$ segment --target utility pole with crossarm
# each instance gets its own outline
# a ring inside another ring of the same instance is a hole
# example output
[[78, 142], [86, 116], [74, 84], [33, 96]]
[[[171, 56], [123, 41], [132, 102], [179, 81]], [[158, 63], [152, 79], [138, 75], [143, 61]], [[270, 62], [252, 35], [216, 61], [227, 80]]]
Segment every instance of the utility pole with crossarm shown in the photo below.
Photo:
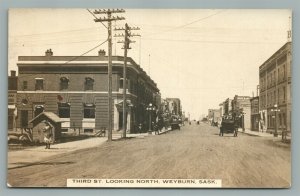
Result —
[[122, 17], [116, 16], [112, 16], [112, 14], [117, 13], [123, 13], [126, 11], [123, 9], [99, 9], [92, 12], [95, 14], [105, 14], [108, 16], [106, 17], [100, 17], [93, 20], [96, 22], [107, 22], [108, 24], [108, 28], [107, 26], [108, 32], [108, 141], [112, 141], [112, 117], [113, 119], [112, 112], [112, 64], [112, 32], [111, 23], [112, 21], [123, 20], [126, 18]]
[[136, 42], [130, 40], [129, 37], [137, 36], [141, 36], [140, 35], [131, 33], [131, 30], [140, 30], [140, 28], [136, 27], [129, 27], [127, 23], [125, 25], [125, 29], [123, 28], [114, 29], [117, 30], [123, 30], [125, 31], [125, 35], [123, 34], [116, 34], [115, 37], [124, 37], [124, 41], [118, 41], [118, 43], [124, 43], [123, 50], [124, 48], [124, 57], [123, 76], [123, 132], [122, 137], [125, 138], [126, 138], [127, 119], [126, 104], [126, 98], [127, 80], [127, 57], [128, 49], [132, 49], [130, 47], [130, 43]]

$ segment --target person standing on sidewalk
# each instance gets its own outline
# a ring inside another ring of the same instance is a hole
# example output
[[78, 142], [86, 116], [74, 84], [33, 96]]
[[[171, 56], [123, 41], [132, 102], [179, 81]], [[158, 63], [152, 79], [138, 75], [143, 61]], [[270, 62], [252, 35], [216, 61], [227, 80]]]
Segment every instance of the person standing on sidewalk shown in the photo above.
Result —
[[264, 125], [263, 120], [261, 120], [259, 121], [260, 127], [261, 132], [263, 132], [263, 123]]
[[44, 141], [46, 145], [45, 149], [50, 149], [50, 145], [53, 141], [53, 127], [49, 121], [45, 120], [44, 123], [45, 123], [45, 127], [43, 129], [44, 137]]

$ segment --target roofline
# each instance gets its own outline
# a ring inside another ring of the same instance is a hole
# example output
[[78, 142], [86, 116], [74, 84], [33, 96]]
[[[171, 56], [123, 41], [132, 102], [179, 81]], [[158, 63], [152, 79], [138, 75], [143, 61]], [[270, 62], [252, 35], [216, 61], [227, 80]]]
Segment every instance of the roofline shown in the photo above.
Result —
[[281, 51], [287, 47], [289, 44], [290, 46], [292, 42], [290, 41], [288, 42], [287, 42], [274, 53], [273, 54], [272, 56], [267, 59], [264, 63], [259, 66], [259, 70], [268, 62], [272, 59], [275, 57], [273, 56], [275, 56]]
[[[104, 65], [108, 63], [100, 63], [103, 62], [108, 61], [108, 56], [18, 56], [18, 61], [22, 61], [21, 63], [17, 63], [18, 68], [19, 67], [23, 67], [27, 66], [26, 61], [30, 62], [34, 62], [35, 61], [44, 64], [50, 65], [54, 67], [56, 66], [67, 65], [72, 65], [72, 62], [77, 64], [84, 63], [92, 63], [94, 67], [94, 65], [99, 65], [99, 63]], [[133, 66], [146, 80], [150, 80], [153, 86], [159, 90], [156, 83], [151, 78], [143, 69], [143, 68], [134, 61], [131, 57], [127, 57], [127, 65], [129, 66]], [[113, 64], [122, 65], [124, 61], [124, 57], [122, 56], [112, 56], [112, 62]], [[113, 61], [120, 61], [114, 63]], [[63, 61], [63, 64], [59, 63]], [[34, 64], [29, 64], [32, 65]]]

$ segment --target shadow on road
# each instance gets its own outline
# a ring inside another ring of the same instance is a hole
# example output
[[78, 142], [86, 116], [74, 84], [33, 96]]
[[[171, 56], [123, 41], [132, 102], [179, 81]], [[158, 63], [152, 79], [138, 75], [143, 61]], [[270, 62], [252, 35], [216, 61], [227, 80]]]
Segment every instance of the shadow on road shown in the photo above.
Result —
[[32, 163], [24, 162], [26, 163], [22, 162], [14, 163], [15, 164], [21, 164], [20, 166], [12, 167], [13, 168], [8, 168], [8, 170], [17, 169], [21, 168], [34, 166], [41, 165], [62, 165], [69, 164], [73, 164], [76, 162], [67, 161], [65, 162], [38, 162]]

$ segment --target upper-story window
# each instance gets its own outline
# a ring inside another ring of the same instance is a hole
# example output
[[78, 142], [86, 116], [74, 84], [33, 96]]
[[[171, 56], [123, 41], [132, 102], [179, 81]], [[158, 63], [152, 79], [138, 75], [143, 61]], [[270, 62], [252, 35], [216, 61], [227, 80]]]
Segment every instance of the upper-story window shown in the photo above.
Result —
[[[124, 85], [123, 84], [123, 78], [120, 78], [119, 88], [122, 89], [123, 89]], [[129, 79], [125, 80], [127, 81], [126, 85], [126, 89], [130, 89], [130, 80]]]
[[60, 90], [67, 90], [68, 88], [69, 83], [69, 79], [65, 77], [61, 77], [60, 80]]
[[36, 81], [35, 86], [35, 90], [44, 90], [44, 79], [42, 78], [35, 78]]
[[22, 86], [22, 90], [27, 90], [28, 88], [28, 82], [27, 81], [23, 81]]
[[87, 90], [93, 90], [94, 83], [94, 79], [90, 78], [91, 77], [86, 77], [85, 80], [85, 85], [84, 89]]

